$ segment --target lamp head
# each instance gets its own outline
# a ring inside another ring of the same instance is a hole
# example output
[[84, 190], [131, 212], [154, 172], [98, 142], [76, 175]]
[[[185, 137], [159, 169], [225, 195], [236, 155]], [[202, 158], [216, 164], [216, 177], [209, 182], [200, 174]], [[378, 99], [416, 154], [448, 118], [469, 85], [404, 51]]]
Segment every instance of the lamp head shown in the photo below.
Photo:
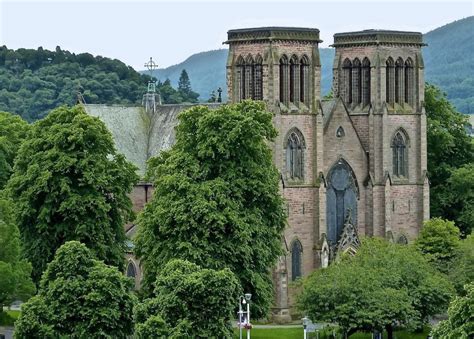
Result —
[[249, 293], [247, 293], [245, 294], [245, 298], [248, 302], [249, 301], [251, 300], [251, 296], [253, 296]]

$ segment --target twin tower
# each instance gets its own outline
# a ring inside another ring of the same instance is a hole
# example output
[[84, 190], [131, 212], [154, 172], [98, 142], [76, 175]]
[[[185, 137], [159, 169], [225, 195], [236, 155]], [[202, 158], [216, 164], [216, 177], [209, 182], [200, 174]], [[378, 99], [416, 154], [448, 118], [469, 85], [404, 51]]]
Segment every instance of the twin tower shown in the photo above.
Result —
[[275, 163], [281, 174], [281, 191], [287, 203], [288, 225], [284, 235], [284, 247], [286, 251], [273, 272], [276, 299], [273, 311], [275, 316], [283, 320], [290, 318], [294, 297], [290, 282], [326, 265], [343, 252], [356, 250], [359, 243], [359, 236], [380, 236], [395, 242], [408, 243], [417, 236], [423, 221], [429, 218], [429, 183], [427, 178], [426, 119], [424, 108], [424, 94], [423, 61], [421, 49], [424, 45], [421, 33], [383, 30], [370, 30], [334, 34], [335, 59], [333, 65], [332, 98], [321, 99], [321, 66], [318, 45], [321, 41], [318, 29], [267, 27], [228, 31], [229, 54], [227, 64], [227, 81], [229, 100], [234, 103], [246, 99], [263, 100], [274, 115], [274, 123], [280, 134], [272, 145]]

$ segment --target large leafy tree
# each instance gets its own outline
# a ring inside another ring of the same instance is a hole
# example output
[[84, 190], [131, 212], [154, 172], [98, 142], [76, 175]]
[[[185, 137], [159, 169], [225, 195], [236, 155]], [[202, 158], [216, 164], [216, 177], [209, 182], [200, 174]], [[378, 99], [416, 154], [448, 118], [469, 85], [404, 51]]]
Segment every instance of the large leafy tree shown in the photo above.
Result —
[[448, 311], [448, 319], [441, 322], [432, 331], [433, 338], [454, 339], [468, 339], [474, 337], [474, 283], [470, 283], [465, 286], [465, 295], [462, 297], [456, 297], [450, 304]]
[[42, 277], [38, 295], [33, 298], [22, 307], [22, 313], [16, 323], [15, 338], [37, 338], [41, 337], [52, 338], [64, 337], [79, 338], [125, 338], [133, 332], [133, 309], [135, 298], [131, 291], [131, 280], [125, 276], [114, 267], [108, 266], [101, 261], [95, 260], [93, 254], [85, 245], [75, 241], [70, 241], [61, 246]]
[[463, 286], [470, 283], [474, 283], [474, 235], [472, 234], [461, 241], [454, 263], [449, 273], [449, 276], [455, 287], [459, 295], [461, 295], [465, 293]]
[[28, 138], [23, 143], [18, 153], [13, 174], [7, 185], [8, 194], [15, 201], [18, 223], [26, 257], [33, 264], [33, 279], [38, 281], [48, 262], [52, 260], [56, 249], [69, 240], [79, 240], [91, 248], [97, 257], [112, 265], [122, 268], [125, 237], [123, 227], [132, 215], [130, 199], [128, 195], [137, 179], [134, 166], [127, 162], [124, 157], [116, 152], [111, 134], [99, 119], [86, 114], [81, 106], [63, 107], [54, 110], [44, 119], [34, 124]]
[[0, 192], [0, 315], [3, 311], [3, 306], [8, 304], [17, 299], [25, 300], [34, 293], [35, 288], [30, 276], [31, 274], [31, 264], [20, 258], [20, 247], [19, 232], [14, 220], [12, 209], [12, 204], [8, 200], [4, 199]]
[[238, 276], [245, 292], [252, 293], [253, 312], [257, 317], [265, 315], [273, 299], [273, 289], [269, 271], [281, 253], [281, 236], [286, 222], [282, 198], [279, 193], [278, 172], [273, 163], [271, 151], [267, 144], [277, 135], [272, 123], [272, 114], [266, 111], [263, 103], [247, 101], [239, 104], [222, 106], [214, 110], [201, 106], [193, 107], [180, 114], [176, 135], [176, 143], [170, 151], [164, 152], [149, 163], [150, 177], [155, 181], [155, 192], [152, 200], [145, 208], [139, 219], [139, 229], [136, 240], [136, 253], [141, 258], [145, 273], [144, 288], [151, 294], [155, 280], [168, 261], [174, 258], [189, 260], [205, 268], [220, 269], [228, 267]]
[[18, 116], [5, 112], [0, 112], [0, 190], [3, 188], [11, 175], [15, 158], [21, 143], [25, 138], [30, 126], [22, 119]]
[[426, 255], [428, 260], [434, 264], [437, 269], [444, 273], [448, 273], [453, 265], [457, 255], [460, 244], [459, 234], [460, 235], [459, 229], [455, 226], [454, 222], [445, 220], [438, 218], [434, 218], [425, 222], [415, 243], [416, 247], [424, 254]]
[[[427, 84], [425, 91], [425, 106], [427, 114], [428, 171], [431, 184], [430, 196], [431, 202], [431, 212], [433, 216], [455, 221], [461, 231], [465, 235], [469, 234], [472, 226], [472, 220], [473, 200], [472, 196], [466, 202], [463, 198], [467, 195], [466, 186], [458, 184], [463, 176], [450, 179], [456, 169], [460, 168], [467, 164], [474, 162], [474, 146], [470, 137], [466, 134], [467, 117], [458, 112], [447, 99], [445, 94], [437, 87]], [[464, 182], [469, 188], [473, 182]]]
[[429, 316], [444, 310], [452, 294], [452, 287], [448, 280], [431, 266], [422, 255], [414, 247], [388, 243], [384, 240], [374, 238], [364, 240], [355, 257], [346, 256], [339, 262], [314, 272], [303, 283], [303, 290], [298, 299], [299, 307], [313, 320], [336, 323], [349, 335], [357, 330], [368, 331], [386, 329], [391, 339], [394, 323], [410, 328], [418, 328], [427, 321]]
[[135, 312], [136, 328], [136, 335], [140, 338], [149, 338], [153, 332], [169, 337], [187, 337], [200, 338], [219, 337], [223, 338], [232, 337], [232, 327], [231, 322], [236, 301], [240, 291], [240, 284], [234, 274], [227, 268], [222, 270], [203, 269], [197, 265], [183, 260], [175, 259], [168, 263], [156, 279], [153, 297], [137, 305]]

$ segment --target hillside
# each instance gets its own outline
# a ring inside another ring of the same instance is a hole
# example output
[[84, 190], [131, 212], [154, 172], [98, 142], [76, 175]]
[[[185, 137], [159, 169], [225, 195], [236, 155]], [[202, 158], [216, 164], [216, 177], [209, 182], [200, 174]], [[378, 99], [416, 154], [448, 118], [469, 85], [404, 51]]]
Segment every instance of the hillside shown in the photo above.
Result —
[[[424, 35], [424, 39], [429, 45], [423, 49], [425, 65], [425, 80], [433, 83], [440, 87], [447, 93], [449, 98], [462, 113], [474, 113], [474, 16], [465, 19], [459, 20], [431, 31]], [[200, 94], [200, 100], [204, 101], [208, 99], [211, 91], [220, 87], [224, 90], [223, 94], [226, 94], [225, 69], [227, 58], [227, 49], [221, 49], [192, 55], [183, 62], [167, 68], [157, 70], [154, 75], [161, 81], [170, 78], [172, 86], [177, 86], [180, 73], [182, 69], [186, 69], [189, 74], [193, 90]], [[332, 82], [332, 67], [334, 52], [332, 48], [320, 48], [322, 71], [322, 95], [326, 95], [330, 90]]]
[[54, 52], [41, 48], [35, 49], [24, 49], [12, 50], [3, 45], [0, 49], [0, 111], [6, 111], [18, 114], [26, 120], [31, 122], [42, 118], [52, 109], [58, 106], [67, 104], [71, 105], [76, 102], [78, 90], [82, 93], [83, 97], [87, 103], [117, 104], [132, 105], [140, 102], [150, 76], [139, 74], [131, 67], [118, 60], [92, 55], [88, 53], [76, 54], [61, 50], [58, 46]]

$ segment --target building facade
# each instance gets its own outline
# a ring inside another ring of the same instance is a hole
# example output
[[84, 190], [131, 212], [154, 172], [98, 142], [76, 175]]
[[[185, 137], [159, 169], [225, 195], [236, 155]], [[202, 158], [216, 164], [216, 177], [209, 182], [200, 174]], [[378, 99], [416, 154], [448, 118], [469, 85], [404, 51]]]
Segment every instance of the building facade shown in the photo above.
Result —
[[356, 238], [360, 235], [385, 237], [392, 241], [405, 243], [416, 237], [424, 220], [429, 218], [429, 183], [426, 176], [427, 159], [426, 142], [426, 117], [423, 106], [424, 84], [421, 33], [373, 30], [335, 34], [333, 46], [336, 50], [333, 68], [333, 98], [325, 100], [320, 97], [321, 68], [318, 45], [321, 41], [318, 29], [269, 27], [263, 28], [231, 30], [228, 35], [229, 52], [227, 64], [227, 82], [230, 101], [237, 102], [247, 99], [263, 100], [275, 115], [274, 123], [280, 134], [272, 145], [275, 163], [281, 174], [281, 191], [287, 203], [288, 225], [284, 235], [285, 256], [281, 258], [273, 273], [276, 299], [274, 315], [282, 320], [289, 319], [294, 299], [291, 282], [328, 263], [342, 250], [341, 243], [349, 225]]

